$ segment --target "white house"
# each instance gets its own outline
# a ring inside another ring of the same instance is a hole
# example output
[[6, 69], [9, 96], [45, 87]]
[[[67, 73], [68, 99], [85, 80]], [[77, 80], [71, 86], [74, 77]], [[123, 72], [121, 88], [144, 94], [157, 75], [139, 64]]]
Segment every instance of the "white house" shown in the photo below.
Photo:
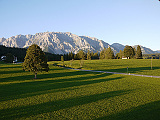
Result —
[[13, 56], [14, 58], [13, 63], [16, 63], [17, 61], [17, 57]]
[[[18, 57], [12, 56], [14, 57], [13, 62], [14, 63], [16, 63], [18, 61], [17, 58]], [[3, 61], [6, 60], [6, 56], [1, 56], [1, 60]]]
[[122, 59], [131, 59], [128, 57], [122, 57]]
[[4, 60], [6, 60], [6, 56], [1, 56], [1, 58], [2, 62]]

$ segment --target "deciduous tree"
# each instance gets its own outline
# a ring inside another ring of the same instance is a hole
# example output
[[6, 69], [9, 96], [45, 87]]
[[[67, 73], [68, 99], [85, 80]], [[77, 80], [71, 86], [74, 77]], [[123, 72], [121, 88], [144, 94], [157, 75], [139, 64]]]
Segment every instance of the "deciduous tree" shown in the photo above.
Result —
[[35, 79], [37, 78], [36, 75], [37, 77], [37, 72], [41, 71], [45, 71], [48, 72], [49, 68], [47, 62], [47, 60], [45, 54], [38, 45], [34, 44], [30, 46], [27, 50], [24, 62], [22, 65], [24, 70], [27, 71], [33, 72], [35, 75]]
[[124, 51], [124, 56], [127, 57], [133, 58], [135, 56], [135, 52], [133, 48], [130, 46], [125, 46]]

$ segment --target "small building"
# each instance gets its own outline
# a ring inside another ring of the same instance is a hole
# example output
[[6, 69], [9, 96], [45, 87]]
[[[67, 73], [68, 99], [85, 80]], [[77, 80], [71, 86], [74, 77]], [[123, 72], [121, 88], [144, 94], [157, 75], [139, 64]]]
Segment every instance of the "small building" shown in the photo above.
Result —
[[[19, 60], [16, 59], [18, 58], [13, 55], [13, 63], [15, 63]], [[4, 61], [6, 60], [6, 56], [1, 56], [1, 60]]]
[[131, 59], [128, 57], [122, 57], [122, 59]]
[[6, 60], [6, 56], [1, 56], [1, 60], [3, 61]]
[[17, 63], [18, 59], [17, 61], [17, 57], [13, 56], [14, 57], [13, 62], [13, 63]]

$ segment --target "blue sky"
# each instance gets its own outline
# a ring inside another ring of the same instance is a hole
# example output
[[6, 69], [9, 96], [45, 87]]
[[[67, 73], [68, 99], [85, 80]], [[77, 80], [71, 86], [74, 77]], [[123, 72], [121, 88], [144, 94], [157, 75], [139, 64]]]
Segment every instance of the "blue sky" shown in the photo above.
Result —
[[115, 43], [120, 43], [124, 45], [142, 45], [150, 48], [154, 50], [160, 50], [160, 4], [159, 0], [0, 0], [0, 38], [4, 37], [7, 38], [20, 34], [32, 34], [49, 31], [50, 32], [70, 32], [80, 36], [84, 35], [97, 38], [106, 42], [110, 44]]

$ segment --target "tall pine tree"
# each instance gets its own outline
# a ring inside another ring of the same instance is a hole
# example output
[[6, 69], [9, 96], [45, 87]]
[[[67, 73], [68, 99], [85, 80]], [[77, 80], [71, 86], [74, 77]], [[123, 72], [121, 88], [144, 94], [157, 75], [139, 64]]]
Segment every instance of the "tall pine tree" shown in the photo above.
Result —
[[123, 55], [124, 57], [124, 53], [121, 49], [119, 52], [119, 53], [116, 54], [117, 59], [122, 59]]
[[89, 50], [88, 49], [87, 56], [87, 60], [91, 60], [91, 54]]
[[100, 53], [100, 59], [105, 59], [106, 48], [104, 48]]
[[80, 50], [78, 53], [79, 60], [80, 59], [85, 60], [85, 54], [83, 50]]
[[138, 44], [137, 48], [136, 57], [138, 59], [142, 59], [142, 53], [141, 48]]
[[105, 55], [105, 59], [114, 59], [114, 54], [110, 47], [108, 48], [107, 49]]

